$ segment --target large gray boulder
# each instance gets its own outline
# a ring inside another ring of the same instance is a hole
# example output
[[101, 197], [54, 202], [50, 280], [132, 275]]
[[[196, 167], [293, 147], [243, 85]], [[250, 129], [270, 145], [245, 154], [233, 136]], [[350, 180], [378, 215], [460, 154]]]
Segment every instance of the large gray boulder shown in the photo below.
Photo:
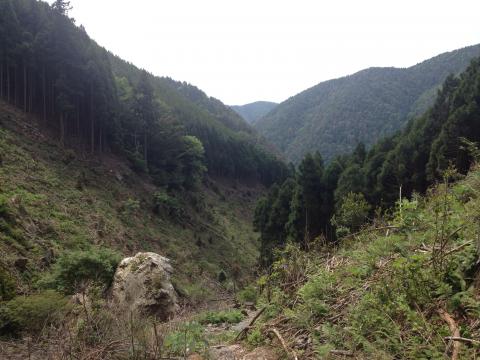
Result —
[[152, 252], [141, 252], [132, 257], [126, 258], [121, 261], [116, 271], [112, 287], [112, 297], [115, 304], [122, 311], [129, 311], [157, 317], [160, 321], [165, 321], [173, 317], [178, 308], [177, 299], [177, 295], [171, 283], [170, 278], [173, 270], [168, 259], [162, 256]]

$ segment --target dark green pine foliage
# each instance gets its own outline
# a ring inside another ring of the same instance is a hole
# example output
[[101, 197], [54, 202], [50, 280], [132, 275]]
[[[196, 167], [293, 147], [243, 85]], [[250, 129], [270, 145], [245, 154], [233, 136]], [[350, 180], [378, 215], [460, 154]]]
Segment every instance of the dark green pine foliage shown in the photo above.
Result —
[[[277, 188], [268, 195], [268, 199], [264, 199], [259, 202], [259, 210], [256, 214], [256, 223], [262, 223], [262, 219], [270, 219], [273, 213], [273, 208], [267, 204], [285, 204], [282, 213], [289, 213], [287, 227], [278, 226], [267, 228], [268, 233], [264, 233], [260, 227], [262, 242], [267, 242], [266, 247], [270, 249], [272, 245], [283, 246], [288, 239], [297, 242], [310, 242], [322, 232], [330, 242], [336, 241], [336, 234], [331, 224], [332, 217], [337, 214], [339, 220], [344, 210], [344, 200], [348, 199], [348, 209], [350, 218], [357, 218], [351, 211], [355, 209], [354, 201], [361, 199], [361, 209], [370, 209], [371, 213], [376, 209], [385, 210], [393, 206], [400, 196], [409, 197], [414, 193], [424, 193], [429, 186], [442, 179], [444, 172], [453, 165], [459, 172], [465, 174], [469, 169], [473, 160], [470, 144], [464, 146], [463, 142], [480, 143], [480, 59], [474, 59], [468, 68], [459, 77], [449, 76], [437, 94], [437, 99], [431, 108], [421, 116], [409, 122], [403, 131], [379, 141], [367, 153], [364, 146], [361, 142], [349, 156], [344, 155], [334, 158], [324, 171], [318, 156], [307, 154], [299, 165], [296, 177], [288, 179], [290, 200], [283, 198], [281, 202], [276, 201], [280, 193]], [[354, 230], [359, 228], [359, 224], [341, 224]]]
[[480, 56], [480, 44], [444, 53], [408, 68], [369, 68], [348, 76], [323, 82], [292, 97], [278, 105], [262, 118], [255, 122], [256, 129], [283, 152], [288, 159], [297, 163], [309, 152], [320, 151], [326, 162], [330, 162], [335, 156], [352, 152], [357, 142], [363, 142], [369, 150], [379, 139], [393, 134], [404, 127], [410, 119], [421, 115], [434, 103], [437, 91], [449, 74], [458, 75], [466, 69], [473, 58]]
[[194, 188], [207, 169], [210, 175], [230, 177], [261, 182], [267, 185], [286, 177], [286, 166], [250, 126], [233, 111], [216, 99], [210, 98], [193, 86], [166, 78], [158, 78], [112, 55], [89, 38], [84, 28], [76, 26], [73, 19], [68, 17], [69, 1], [57, 0], [51, 6], [45, 2], [33, 0], [0, 0], [0, 98], [28, 113], [38, 114], [44, 128], [56, 135], [61, 146], [73, 147], [87, 157], [110, 152], [126, 155], [136, 170], [151, 174], [158, 185], [175, 188]]

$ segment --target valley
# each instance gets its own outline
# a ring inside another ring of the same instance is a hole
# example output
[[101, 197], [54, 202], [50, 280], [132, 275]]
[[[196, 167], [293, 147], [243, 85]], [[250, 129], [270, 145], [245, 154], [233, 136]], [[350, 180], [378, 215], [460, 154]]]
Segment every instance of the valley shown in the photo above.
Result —
[[476, 359], [480, 353], [480, 44], [444, 53], [407, 68], [372, 67], [344, 77], [323, 82], [280, 103], [261, 101], [230, 107], [190, 83], [156, 75], [125, 60], [98, 44], [72, 16], [70, 1], [0, 0], [0, 359], [158, 360], [441, 359]]

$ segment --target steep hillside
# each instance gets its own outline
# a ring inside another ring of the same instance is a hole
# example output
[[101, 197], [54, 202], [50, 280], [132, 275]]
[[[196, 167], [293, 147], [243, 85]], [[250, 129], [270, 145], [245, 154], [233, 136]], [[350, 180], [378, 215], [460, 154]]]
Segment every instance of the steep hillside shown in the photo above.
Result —
[[28, 293], [59, 256], [77, 250], [105, 248], [113, 249], [124, 255], [133, 254], [138, 251], [154, 251], [173, 259], [177, 290], [193, 302], [211, 297], [217, 286], [214, 280], [223, 269], [231, 281], [239, 282], [248, 277], [257, 260], [258, 248], [256, 237], [251, 228], [251, 215], [255, 200], [262, 189], [258, 184], [245, 185], [226, 179], [205, 178], [197, 193], [164, 190], [155, 187], [150, 176], [136, 174], [123, 157], [107, 154], [90, 157], [62, 148], [51, 137], [51, 133], [44, 131], [35, 117], [27, 115], [0, 101], [0, 238], [1, 270], [7, 270], [16, 280], [16, 293]]
[[371, 359], [474, 359], [478, 357], [480, 294], [478, 260], [478, 211], [480, 204], [480, 171], [477, 165], [465, 179], [453, 185], [448, 185], [448, 181], [432, 189], [426, 199], [418, 196], [410, 200], [403, 199], [387, 218], [377, 218], [373, 225], [342, 239], [338, 247], [323, 247], [319, 244], [312, 244], [308, 253], [290, 244], [277, 259], [269, 273], [258, 282], [263, 293], [260, 303], [267, 307], [254, 329], [250, 330], [246, 341], [257, 344], [270, 343], [269, 334], [275, 329], [284, 341], [283, 352], [294, 358], [294, 354], [300, 359], [337, 359], [342, 358]]
[[410, 117], [423, 113], [433, 102], [438, 88], [449, 74], [457, 74], [463, 71], [473, 57], [480, 55], [480, 44], [443, 54], [406, 69], [388, 68], [370, 68], [349, 76], [321, 83], [283, 102], [255, 124], [256, 129], [282, 151], [290, 160], [297, 162], [308, 152], [319, 151], [328, 162], [336, 155], [351, 152], [358, 142], [362, 142], [368, 146], [372, 145], [379, 139], [394, 132], [402, 127]]
[[203, 173], [269, 184], [281, 176], [286, 168], [269, 147], [239, 115], [216, 99], [210, 98], [193, 86], [166, 78], [158, 78], [114, 56], [91, 39], [83, 27], [77, 27], [73, 19], [68, 17], [69, 3], [64, 1], [56, 1], [51, 6], [45, 2], [32, 0], [18, 1], [0, 0], [0, 37], [2, 44], [0, 55], [0, 97], [28, 113], [35, 113], [43, 119], [43, 126], [54, 131], [61, 144], [84, 152], [97, 153], [112, 151], [127, 158], [138, 171], [147, 172], [154, 177], [157, 185], [172, 188], [191, 188]]
[[256, 124], [257, 120], [264, 116], [279, 104], [265, 101], [258, 101], [243, 105], [234, 105], [230, 106], [233, 110], [241, 116], [250, 124]]

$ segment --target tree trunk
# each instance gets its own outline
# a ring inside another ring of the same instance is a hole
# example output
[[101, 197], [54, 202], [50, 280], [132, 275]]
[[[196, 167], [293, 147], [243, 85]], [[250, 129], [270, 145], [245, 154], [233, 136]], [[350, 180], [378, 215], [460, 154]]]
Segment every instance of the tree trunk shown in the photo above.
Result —
[[77, 101], [76, 116], [76, 135], [79, 139], [81, 138], [80, 129], [80, 108], [81, 102], [79, 97], [77, 97]]
[[90, 150], [93, 155], [95, 149], [94, 146], [94, 114], [93, 95], [93, 83], [91, 83], [90, 88], [90, 113], [91, 131], [91, 135], [90, 133], [91, 141], [91, 148]]
[[14, 106], [17, 107], [18, 105], [18, 85], [17, 80], [18, 82], [17, 75], [17, 67], [15, 64], [14, 69]]
[[99, 153], [102, 154], [103, 150], [102, 137], [103, 133], [102, 128], [100, 125], [99, 132]]
[[60, 113], [60, 142], [62, 149], [64, 146], [64, 138], [65, 134], [64, 123], [64, 113], [62, 110]]
[[7, 59], [6, 71], [7, 69], [7, 97], [9, 104], [10, 102], [10, 77], [9, 64]]
[[147, 157], [147, 132], [145, 129], [144, 134], [144, 158], [145, 164], [147, 167], [147, 160], [148, 162]]
[[3, 100], [4, 94], [4, 67], [3, 60], [0, 64], [0, 98], [2, 98]]
[[23, 61], [23, 87], [24, 107], [24, 111], [26, 114], [27, 110], [27, 71], [25, 61]]
[[54, 121], [55, 111], [55, 83], [53, 79], [52, 78], [51, 91], [51, 109], [52, 121]]
[[43, 117], [44, 125], [46, 125], [47, 121], [47, 103], [46, 96], [47, 98], [46, 91], [47, 93], [46, 84], [46, 74], [45, 65], [43, 65], [42, 77], [43, 87]]

